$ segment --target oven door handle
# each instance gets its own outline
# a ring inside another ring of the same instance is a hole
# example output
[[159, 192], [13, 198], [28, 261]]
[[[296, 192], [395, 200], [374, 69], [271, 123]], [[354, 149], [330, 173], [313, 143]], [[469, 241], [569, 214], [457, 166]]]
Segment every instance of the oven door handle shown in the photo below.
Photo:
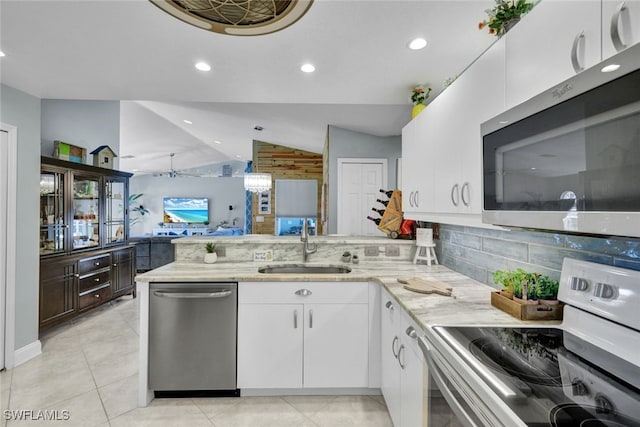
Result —
[[475, 423], [471, 416], [469, 416], [467, 412], [458, 401], [447, 386], [445, 381], [439, 368], [431, 356], [431, 348], [430, 346], [424, 337], [420, 337], [418, 341], [424, 355], [428, 370], [431, 374], [443, 396], [460, 421], [467, 427], [482, 427]]

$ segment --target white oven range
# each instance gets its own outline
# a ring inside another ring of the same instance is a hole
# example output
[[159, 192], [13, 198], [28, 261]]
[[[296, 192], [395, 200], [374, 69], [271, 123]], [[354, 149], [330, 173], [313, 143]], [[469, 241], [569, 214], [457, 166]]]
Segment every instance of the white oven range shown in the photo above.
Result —
[[[516, 326], [452, 326], [440, 325], [428, 327], [418, 341], [425, 357], [431, 385], [428, 393], [427, 412], [428, 425], [435, 427], [446, 426], [611, 427], [627, 427], [640, 426], [640, 272], [616, 267], [566, 258], [563, 263], [558, 298], [565, 303], [563, 323], [555, 327]], [[451, 415], [447, 416], [437, 413], [443, 406]]]

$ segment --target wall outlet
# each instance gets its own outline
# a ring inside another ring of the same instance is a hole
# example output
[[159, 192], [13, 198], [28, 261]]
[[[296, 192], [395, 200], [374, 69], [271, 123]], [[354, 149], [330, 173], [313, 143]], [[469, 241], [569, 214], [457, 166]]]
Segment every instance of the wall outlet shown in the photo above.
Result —
[[374, 257], [379, 255], [379, 252], [378, 247], [369, 246], [365, 246], [364, 249], [364, 255], [367, 256], [374, 256]]
[[267, 250], [263, 250], [257, 249], [255, 250], [254, 251], [254, 262], [268, 262], [273, 260], [273, 250], [269, 249]]
[[226, 248], [222, 247], [217, 247], [215, 250], [216, 253], [218, 257], [225, 257], [226, 255]]
[[385, 255], [388, 257], [395, 257], [400, 256], [400, 251], [399, 246], [393, 245], [385, 245]]

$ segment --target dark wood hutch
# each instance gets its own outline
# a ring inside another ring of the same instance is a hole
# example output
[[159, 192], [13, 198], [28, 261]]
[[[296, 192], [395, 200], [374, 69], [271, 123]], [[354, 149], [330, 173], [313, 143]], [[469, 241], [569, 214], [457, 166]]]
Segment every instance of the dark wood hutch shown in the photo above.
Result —
[[42, 156], [41, 161], [40, 194], [40, 281], [39, 328], [41, 332], [107, 302], [126, 294], [135, 294], [135, 246], [128, 243], [129, 227], [128, 198], [130, 173], [61, 160]]

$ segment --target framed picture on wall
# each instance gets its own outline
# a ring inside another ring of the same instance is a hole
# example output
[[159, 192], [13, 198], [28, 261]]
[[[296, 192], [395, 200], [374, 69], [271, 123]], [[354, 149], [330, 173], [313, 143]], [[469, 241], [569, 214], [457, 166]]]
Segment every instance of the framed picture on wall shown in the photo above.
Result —
[[258, 211], [259, 215], [266, 215], [271, 214], [271, 191], [266, 191], [258, 194]]

